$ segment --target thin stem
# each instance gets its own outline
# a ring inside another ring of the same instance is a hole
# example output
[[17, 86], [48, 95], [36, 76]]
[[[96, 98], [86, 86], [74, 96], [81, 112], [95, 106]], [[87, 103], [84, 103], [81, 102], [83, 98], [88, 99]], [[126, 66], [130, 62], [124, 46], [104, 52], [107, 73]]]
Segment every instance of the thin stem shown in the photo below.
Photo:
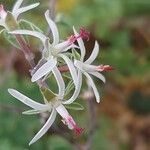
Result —
[[89, 84], [88, 87], [88, 96], [86, 98], [88, 109], [88, 119], [89, 129], [87, 139], [85, 146], [85, 150], [91, 150], [92, 145], [93, 141], [93, 138], [96, 131], [96, 113], [95, 100], [93, 92]]
[[30, 46], [29, 46], [21, 35], [15, 35], [16, 38], [21, 48], [21, 49], [24, 53], [25, 57], [29, 63], [32, 69], [33, 68], [35, 67], [34, 59], [34, 55], [31, 50]]
[[[35, 69], [34, 54], [33, 55], [32, 51], [29, 45], [28, 45], [23, 37], [24, 36], [19, 35], [15, 35], [16, 38], [21, 48], [21, 49], [23, 52], [27, 61], [28, 61], [31, 67], [31, 72], [30, 70], [31, 77], [33, 75], [34, 67]], [[35, 83], [37, 83], [39, 87], [47, 88], [47, 86], [46, 82], [42, 80], [39, 80]]]

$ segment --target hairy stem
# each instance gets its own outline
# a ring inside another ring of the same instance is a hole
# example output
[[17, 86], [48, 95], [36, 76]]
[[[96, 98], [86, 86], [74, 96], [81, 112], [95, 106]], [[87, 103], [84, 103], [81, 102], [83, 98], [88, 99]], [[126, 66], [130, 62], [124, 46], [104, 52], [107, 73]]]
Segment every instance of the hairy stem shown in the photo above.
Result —
[[[32, 51], [29, 45], [28, 45], [23, 37], [24, 36], [19, 35], [15, 35], [16, 38], [20, 46], [22, 51], [23, 51], [24, 54], [26, 59], [30, 65], [31, 69], [30, 71], [31, 77], [33, 75], [34, 67], [35, 69], [34, 54], [33, 55]], [[35, 83], [37, 83], [39, 87], [46, 88], [47, 88], [47, 86], [46, 82], [42, 80], [39, 80]]]

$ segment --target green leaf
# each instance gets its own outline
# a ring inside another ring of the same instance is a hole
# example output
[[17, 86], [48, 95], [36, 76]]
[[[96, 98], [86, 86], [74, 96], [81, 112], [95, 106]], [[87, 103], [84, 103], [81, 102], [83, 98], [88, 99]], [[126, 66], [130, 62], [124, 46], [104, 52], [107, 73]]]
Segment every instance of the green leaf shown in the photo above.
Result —
[[62, 76], [68, 79], [72, 80], [71, 76], [65, 75], [67, 74], [62, 74]]
[[7, 29], [2, 29], [1, 31], [0, 29], [0, 34], [1, 34]]
[[80, 104], [76, 102], [71, 103], [73, 104], [65, 105], [66, 108], [74, 110], [83, 110], [84, 109], [83, 105]]
[[68, 84], [66, 88], [65, 95], [66, 97], [71, 91], [72, 89], [73, 91], [74, 85], [74, 84], [72, 80], [68, 83]]
[[[29, 21], [22, 19], [19, 21], [19, 25], [21, 29], [30, 30], [37, 31], [43, 33], [43, 31], [36, 26], [36, 25]], [[29, 35], [24, 35], [25, 40], [29, 43], [28, 36]]]
[[34, 110], [30, 110], [22, 112], [22, 114], [27, 115], [32, 115], [41, 113], [41, 111], [33, 109]]
[[19, 21], [19, 25], [24, 29], [30, 29], [43, 33], [43, 31], [34, 24], [32, 22], [22, 19]]
[[81, 57], [79, 53], [78, 53], [76, 49], [72, 49], [72, 54], [74, 58], [74, 59], [79, 60], [80, 60], [80, 56]]

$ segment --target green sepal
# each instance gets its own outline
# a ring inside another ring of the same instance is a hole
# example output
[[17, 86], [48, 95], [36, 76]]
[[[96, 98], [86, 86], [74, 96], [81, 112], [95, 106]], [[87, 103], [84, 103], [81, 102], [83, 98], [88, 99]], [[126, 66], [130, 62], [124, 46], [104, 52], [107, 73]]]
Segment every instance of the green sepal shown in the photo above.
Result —
[[81, 57], [79, 53], [78, 53], [76, 49], [73, 48], [72, 50], [72, 54], [74, 58], [74, 59], [79, 60], [80, 60], [80, 56]]
[[33, 109], [31, 110], [30, 110], [22, 112], [22, 114], [27, 115], [33, 115], [41, 113], [42, 111], [37, 110]]
[[64, 74], [62, 74], [62, 76], [68, 79], [72, 80], [71, 76]]
[[18, 25], [12, 13], [8, 11], [7, 14], [5, 22], [9, 30], [12, 31], [18, 29]]
[[66, 88], [65, 95], [66, 96], [73, 90], [74, 86], [74, 84], [72, 80], [68, 83], [68, 84]]
[[66, 108], [74, 110], [84, 110], [84, 109], [83, 105], [80, 104], [76, 102], [74, 102], [68, 105], [65, 105]]
[[0, 35], [1, 34], [7, 29], [1, 29], [0, 31]]
[[56, 96], [56, 94], [49, 89], [47, 88], [40, 88], [40, 90], [44, 98], [45, 99], [49, 102], [53, 100]]

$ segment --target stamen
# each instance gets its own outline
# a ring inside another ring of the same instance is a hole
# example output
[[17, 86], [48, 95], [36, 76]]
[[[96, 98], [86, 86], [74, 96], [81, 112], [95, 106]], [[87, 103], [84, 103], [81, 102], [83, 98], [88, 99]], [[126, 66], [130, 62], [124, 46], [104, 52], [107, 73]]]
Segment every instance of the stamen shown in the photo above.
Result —
[[97, 67], [97, 71], [101, 71], [99, 72], [106, 71], [111, 71], [115, 69], [111, 66], [109, 65], [101, 65]]
[[90, 32], [88, 32], [85, 28], [81, 27], [80, 30], [79, 38], [80, 36], [83, 40], [84, 39], [88, 41], [89, 40]]
[[78, 38], [74, 35], [71, 35], [68, 39], [70, 44], [73, 44], [77, 39]]
[[80, 28], [80, 32], [78, 36], [72, 35], [68, 38], [69, 44], [73, 44], [78, 38], [86, 39], [88, 42], [90, 33], [83, 28]]

